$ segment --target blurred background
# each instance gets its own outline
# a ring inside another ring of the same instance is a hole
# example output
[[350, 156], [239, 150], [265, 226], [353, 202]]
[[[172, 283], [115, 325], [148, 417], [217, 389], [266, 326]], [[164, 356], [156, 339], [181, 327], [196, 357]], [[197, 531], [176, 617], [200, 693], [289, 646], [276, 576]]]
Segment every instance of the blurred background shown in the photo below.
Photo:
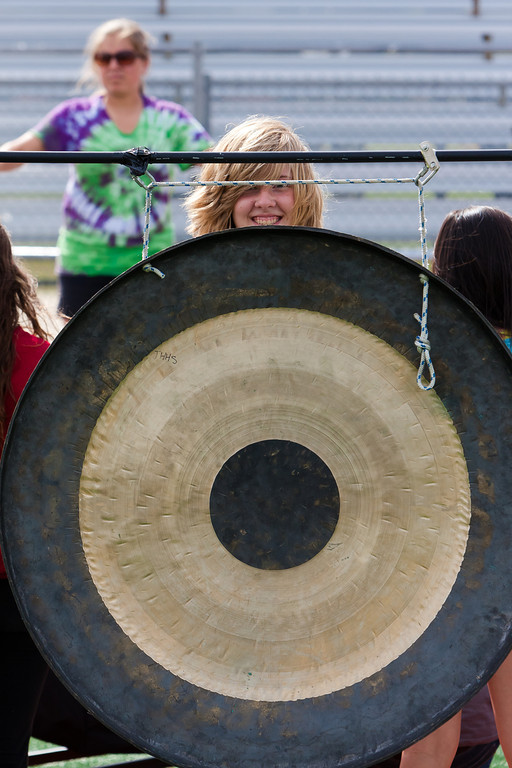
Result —
[[[0, 0], [0, 143], [21, 134], [62, 99], [73, 95], [83, 61], [82, 49], [89, 34], [101, 21], [118, 16], [132, 17], [153, 34], [155, 42], [147, 92], [185, 104], [217, 140], [226, 128], [252, 114], [267, 114], [285, 118], [315, 150], [417, 149], [424, 139], [437, 148], [510, 148], [512, 140], [512, 5], [509, 0], [338, 0], [261, 0], [257, 3], [225, 0], [89, 0], [77, 3], [66, 0]], [[417, 192], [414, 185], [388, 184], [329, 187], [327, 227], [383, 243], [413, 258], [420, 257]], [[30, 164], [12, 173], [0, 175], [0, 220], [8, 227], [18, 250], [30, 255], [52, 254], [60, 219], [60, 201], [68, 168], [59, 164]], [[512, 187], [508, 162], [447, 163], [425, 189], [429, 249], [446, 212], [473, 203], [492, 202], [512, 212]], [[420, 168], [412, 164], [318, 165], [320, 178], [414, 177]], [[175, 193], [174, 210], [178, 240], [186, 238], [180, 191]]]

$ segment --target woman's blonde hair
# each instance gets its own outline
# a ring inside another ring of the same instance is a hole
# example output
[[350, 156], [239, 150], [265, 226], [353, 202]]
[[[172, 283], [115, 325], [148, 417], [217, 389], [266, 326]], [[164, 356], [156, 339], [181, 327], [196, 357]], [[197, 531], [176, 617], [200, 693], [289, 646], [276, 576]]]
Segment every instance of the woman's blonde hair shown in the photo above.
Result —
[[107, 37], [112, 34], [128, 41], [137, 55], [142, 59], [149, 60], [150, 56], [150, 48], [154, 41], [151, 35], [139, 26], [138, 22], [125, 18], [117, 18], [106, 21], [92, 31], [88, 39], [84, 51], [86, 58], [77, 86], [84, 86], [98, 81], [94, 63], [94, 56]]
[[[287, 124], [272, 117], [252, 116], [230, 130], [217, 144], [212, 151], [216, 152], [255, 151], [267, 152], [290, 151], [310, 151], [308, 147]], [[186, 199], [184, 205], [189, 217], [188, 233], [197, 236], [234, 227], [232, 216], [234, 205], [247, 187], [200, 187], [195, 188]], [[243, 163], [221, 164], [207, 163], [202, 166], [198, 181], [203, 182], [262, 180], [279, 179], [285, 164], [258, 163], [254, 164]], [[294, 207], [292, 213], [292, 223], [296, 226], [322, 227], [324, 195], [319, 185], [294, 185]], [[289, 163], [292, 179], [314, 180], [316, 176], [311, 163]]]

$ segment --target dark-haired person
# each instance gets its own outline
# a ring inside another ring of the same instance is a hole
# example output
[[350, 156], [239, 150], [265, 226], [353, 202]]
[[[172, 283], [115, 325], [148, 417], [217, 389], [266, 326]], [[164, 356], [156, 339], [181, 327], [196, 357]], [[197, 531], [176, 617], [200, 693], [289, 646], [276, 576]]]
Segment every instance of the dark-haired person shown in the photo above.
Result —
[[[0, 763], [3, 768], [26, 768], [28, 747], [34, 716], [47, 672], [47, 666], [33, 642], [18, 611], [6, 574], [3, 560], [0, 552]], [[38, 317], [40, 310], [34, 280], [14, 261], [9, 234], [0, 224], [0, 453], [17, 402], [32, 372], [49, 345], [47, 332], [43, 328]]]
[[[443, 278], [474, 304], [498, 332], [508, 348], [512, 350], [512, 216], [499, 208], [488, 206], [471, 206], [448, 213], [441, 226], [434, 247], [433, 272]], [[460, 713], [438, 729], [403, 752], [400, 768], [449, 768], [459, 742]], [[505, 660], [488, 683], [500, 743], [508, 765], [512, 768], [512, 653]]]

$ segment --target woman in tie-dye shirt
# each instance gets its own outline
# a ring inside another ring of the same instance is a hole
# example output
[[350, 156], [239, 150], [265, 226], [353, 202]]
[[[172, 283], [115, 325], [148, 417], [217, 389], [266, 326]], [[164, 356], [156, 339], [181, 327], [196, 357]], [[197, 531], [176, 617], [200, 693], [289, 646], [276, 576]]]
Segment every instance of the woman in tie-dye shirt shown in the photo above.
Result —
[[[144, 93], [143, 82], [149, 66], [149, 36], [135, 22], [125, 19], [114, 19], [103, 24], [92, 33], [87, 48], [87, 71], [101, 84], [101, 89], [89, 97], [73, 98], [61, 103], [28, 132], [3, 146], [5, 150], [122, 151], [137, 147], [147, 147], [154, 151], [194, 151], [206, 149], [212, 143], [203, 126], [180, 105], [151, 97]], [[84, 163], [71, 166], [63, 201], [63, 221], [58, 240], [59, 252], [60, 310], [66, 315], [71, 315], [98, 290], [141, 258], [144, 221], [144, 190], [132, 180], [128, 167], [116, 164], [105, 165]], [[153, 195], [150, 254], [169, 246], [173, 240], [169, 187], [155, 189]], [[157, 182], [170, 178], [172, 166], [151, 165], [149, 170]], [[0, 170], [11, 170], [17, 164], [2, 164]]]

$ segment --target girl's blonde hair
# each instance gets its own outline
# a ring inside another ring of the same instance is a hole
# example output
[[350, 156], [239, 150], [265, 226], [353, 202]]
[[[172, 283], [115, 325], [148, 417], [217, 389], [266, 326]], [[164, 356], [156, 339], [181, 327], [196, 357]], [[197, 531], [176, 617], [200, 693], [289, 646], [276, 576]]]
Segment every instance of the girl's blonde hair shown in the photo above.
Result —
[[151, 35], [143, 29], [135, 21], [125, 18], [117, 18], [106, 21], [92, 31], [89, 37], [84, 50], [86, 58], [78, 83], [80, 87], [93, 83], [97, 83], [98, 79], [94, 65], [94, 56], [107, 37], [112, 34], [128, 41], [135, 52], [141, 59], [150, 60], [150, 48], [154, 41]]
[[[273, 117], [252, 116], [230, 130], [217, 144], [212, 151], [216, 152], [255, 151], [267, 152], [290, 151], [310, 151], [308, 147], [288, 125]], [[189, 217], [188, 233], [197, 236], [234, 227], [232, 216], [234, 205], [247, 187], [209, 187], [195, 187], [186, 199], [184, 205]], [[262, 180], [272, 180], [279, 179], [285, 164], [248, 163], [219, 164], [207, 163], [202, 166], [198, 181], [204, 182]], [[296, 226], [322, 227], [324, 195], [318, 184], [294, 186], [294, 208], [292, 212], [292, 223]], [[311, 163], [289, 163], [291, 179], [316, 179]]]

